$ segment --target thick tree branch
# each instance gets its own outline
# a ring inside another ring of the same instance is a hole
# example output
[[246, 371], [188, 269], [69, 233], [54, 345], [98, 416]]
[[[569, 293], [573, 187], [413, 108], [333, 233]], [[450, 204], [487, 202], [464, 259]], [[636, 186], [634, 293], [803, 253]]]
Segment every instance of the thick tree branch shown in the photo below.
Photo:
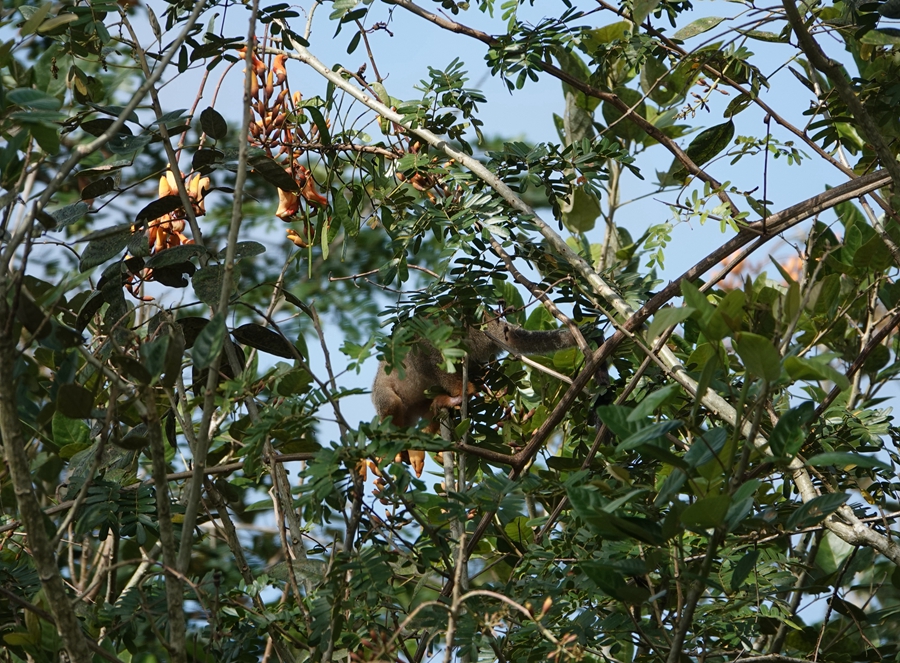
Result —
[[[792, 226], [840, 202], [867, 193], [888, 183], [883, 173], [874, 173], [842, 185], [766, 219], [764, 229], [762, 221], [751, 224], [736, 237], [695, 266], [635, 312], [604, 279], [598, 275], [584, 259], [569, 248], [565, 241], [504, 183], [479, 162], [449, 145], [446, 141], [424, 128], [413, 129], [403, 124], [401, 116], [378, 101], [350, 84], [318, 60], [306, 48], [299, 46], [296, 56], [338, 87], [383, 116], [442, 151], [468, 169], [494, 189], [512, 208], [529, 217], [550, 246], [572, 265], [598, 295], [610, 302], [625, 322], [616, 323], [617, 331], [591, 357], [553, 411], [534, 434], [529, 444], [515, 455], [511, 465], [516, 476], [534, 456], [597, 369], [611, 356], [615, 348], [629, 335], [640, 329], [646, 320], [678, 292], [680, 280], [697, 278], [719, 260], [761, 235], [772, 237]], [[826, 526], [847, 542], [854, 544], [865, 542], [900, 565], [900, 547], [860, 522], [847, 506], [837, 512], [846, 522], [834, 515], [826, 521]], [[707, 389], [700, 402], [716, 417], [746, 434], [750, 433], [748, 421], [743, 425], [734, 407], [720, 395]], [[669, 367], [672, 376], [688, 393], [696, 396], [699, 386], [669, 348], [662, 346], [658, 357]], [[818, 494], [801, 460], [795, 459], [789, 467], [804, 503]], [[474, 546], [489, 524], [484, 517], [470, 539], [470, 546]], [[762, 450], [768, 449], [768, 441], [756, 434], [752, 442]], [[651, 346], [656, 339], [649, 339]]]
[[[210, 422], [215, 411], [215, 397], [220, 365], [224, 356], [221, 350], [210, 364], [203, 396], [203, 406], [200, 426], [192, 452], [194, 473], [187, 497], [177, 567], [182, 574], [186, 572], [192, 555], [193, 527], [198, 514], [211, 432]], [[250, 146], [246, 138], [239, 141], [238, 158], [239, 167], [235, 178], [233, 206], [227, 239], [219, 300], [212, 313], [224, 319], [228, 308], [235, 265], [236, 248], [243, 215], [243, 193], [247, 175], [247, 160]], [[252, 99], [251, 86], [254, 74], [252, 48], [247, 48], [245, 54], [245, 68], [241, 138], [249, 136], [249, 126], [252, 118], [251, 107]], [[252, 43], [255, 36], [258, 0], [252, 0], [248, 28], [248, 43]], [[225, 343], [225, 351], [233, 351], [233, 346]]]
[[[187, 659], [186, 646], [186, 627], [184, 613], [184, 589], [181, 577], [177, 572], [177, 550], [171, 513], [171, 504], [166, 476], [165, 448], [161, 422], [158, 414], [155, 394], [149, 387], [145, 392], [144, 396], [147, 413], [145, 420], [152, 462], [152, 472], [156, 486], [157, 515], [166, 579], [164, 584], [170, 639], [162, 643], [175, 663], [185, 663]], [[183, 532], [182, 541], [186, 537]]]
[[[28, 544], [33, 561], [59, 634], [71, 660], [80, 663], [89, 663], [92, 657], [89, 646], [73, 609], [58, 567], [53, 545], [44, 526], [43, 515], [32, 485], [31, 472], [18, 410], [16, 377], [19, 354], [12, 332], [7, 325], [0, 325], [0, 434], [18, 508], [28, 536]], [[0, 320], [8, 320], [13, 316], [8, 304], [9, 278], [3, 277], [0, 281]]]
[[782, 4], [788, 20], [798, 40], [799, 45], [813, 66], [829, 79], [840, 97], [859, 126], [866, 140], [874, 150], [881, 164], [891, 176], [894, 191], [900, 191], [900, 165], [885, 141], [881, 131], [860, 101], [843, 71], [841, 65], [828, 58], [810, 33], [793, 0], [783, 0]]
[[[637, 113], [634, 108], [614, 94], [592, 86], [553, 65], [542, 58], [535, 63], [541, 70], [591, 97], [596, 98], [608, 103], [622, 113], [625, 118], [662, 145], [683, 165], [687, 172], [717, 190], [717, 194], [721, 201], [729, 206], [734, 217], [739, 213], [739, 209], [723, 189], [719, 182], [696, 164], [678, 144], [657, 127]], [[504, 46], [502, 41], [486, 33], [461, 24], [446, 17], [432, 13], [408, 0], [384, 0], [388, 4], [395, 4], [446, 30], [474, 38], [493, 48]]]

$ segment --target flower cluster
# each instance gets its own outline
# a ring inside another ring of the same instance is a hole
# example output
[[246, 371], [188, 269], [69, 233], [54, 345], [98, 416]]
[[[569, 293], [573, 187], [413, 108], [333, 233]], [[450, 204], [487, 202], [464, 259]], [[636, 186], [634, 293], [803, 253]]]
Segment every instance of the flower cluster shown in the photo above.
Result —
[[[273, 57], [269, 65], [252, 53], [253, 76], [251, 81], [252, 109], [255, 117], [250, 126], [250, 144], [266, 151], [267, 155], [284, 165], [286, 171], [298, 187], [294, 190], [278, 189], [279, 203], [275, 215], [286, 222], [294, 221], [299, 214], [302, 202], [314, 207], [325, 207], [329, 200], [319, 191], [311, 171], [299, 161], [306, 151], [302, 146], [319, 142], [318, 127], [312, 126], [307, 133], [298, 123], [296, 109], [303, 99], [299, 91], [290, 94], [286, 66], [286, 55], [280, 54]], [[305, 223], [300, 232], [290, 228], [287, 232], [288, 238], [298, 246], [307, 247], [312, 239], [313, 229]], [[241, 54], [245, 56], [246, 51], [241, 49]]]
[[[147, 223], [146, 230], [151, 255], [164, 250], [187, 244], [193, 244], [194, 240], [185, 235], [187, 213], [182, 206]], [[195, 174], [188, 178], [185, 184], [195, 217], [205, 215], [205, 197], [210, 189], [210, 178]], [[126, 290], [136, 298], [147, 301], [154, 298], [138, 293], [139, 289], [143, 282], [154, 280], [153, 269], [145, 268], [138, 273], [131, 274], [125, 285]], [[158, 189], [159, 199], [179, 195], [174, 173], [169, 169], [160, 179]]]
[[[148, 236], [152, 253], [184, 244], [190, 244], [194, 241], [184, 236], [186, 213], [182, 207], [148, 223]], [[195, 216], [201, 216], [205, 214], [205, 197], [210, 188], [210, 178], [195, 174], [185, 183]], [[160, 178], [159, 187], [159, 198], [179, 195], [174, 174], [169, 170]]]

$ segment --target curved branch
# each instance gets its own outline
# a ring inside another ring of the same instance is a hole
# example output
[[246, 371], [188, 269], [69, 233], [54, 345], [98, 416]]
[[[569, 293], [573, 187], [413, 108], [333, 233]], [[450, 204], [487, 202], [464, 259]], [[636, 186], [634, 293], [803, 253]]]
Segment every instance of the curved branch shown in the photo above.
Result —
[[[892, 179], [883, 172], [872, 173], [815, 196], [766, 219], [764, 228], [762, 221], [749, 224], [734, 238], [702, 260], [636, 311], [528, 205], [494, 174], [478, 161], [454, 148], [445, 140], [426, 129], [409, 127], [399, 114], [351, 84], [325, 66], [304, 47], [298, 46], [294, 57], [308, 65], [336, 86], [384, 117], [448, 155], [488, 184], [515, 210], [529, 217], [550, 246], [570, 264], [597, 294], [611, 303], [624, 322], [612, 321], [618, 329], [587, 361], [582, 371], [526, 446], [511, 458], [512, 476], [517, 476], [528, 464], [591, 378], [595, 370], [605, 362], [624, 339], [640, 329], [645, 321], [664, 304], [678, 294], [680, 281], [696, 279], [723, 258], [747, 243], [762, 236], [769, 239], [806, 219], [837, 204], [872, 191], [889, 183]], [[870, 545], [900, 566], [900, 547], [863, 524], [847, 506], [826, 520], [826, 527], [848, 543]], [[741, 423], [741, 418], [733, 406], [720, 395], [707, 389], [700, 401], [707, 410], [730, 426], [741, 429], [763, 453], [768, 453], [768, 441], [750, 428], [750, 422]], [[674, 380], [693, 396], [698, 395], [698, 385], [670, 349], [663, 345], [658, 352], [659, 358], [670, 370]], [[788, 468], [805, 503], [818, 494], [802, 461], [796, 457]], [[470, 547], [475, 545], [489, 523], [484, 516], [470, 539]], [[648, 339], [647, 347], [654, 345], [655, 339]]]
[[812, 65], [827, 77], [832, 83], [837, 93], [859, 125], [865, 138], [875, 152], [884, 168], [890, 173], [894, 190], [900, 190], [900, 165], [884, 140], [882, 133], [857, 96], [839, 64], [827, 57], [808, 30], [793, 0], [783, 0], [783, 6], [788, 20], [797, 38], [799, 46], [806, 55]]
[[[635, 112], [634, 108], [614, 94], [592, 86], [551, 64], [543, 59], [533, 63], [544, 72], [582, 92], [588, 96], [599, 99], [616, 108], [627, 119], [671, 152], [690, 174], [717, 190], [719, 199], [731, 208], [732, 215], [737, 216], [739, 210], [722, 188], [722, 184], [698, 166], [676, 142], [650, 122]], [[409, 0], [383, 0], [388, 4], [397, 5], [446, 30], [471, 37], [480, 41], [491, 47], [502, 47], [503, 43], [495, 37], [428, 11]]]

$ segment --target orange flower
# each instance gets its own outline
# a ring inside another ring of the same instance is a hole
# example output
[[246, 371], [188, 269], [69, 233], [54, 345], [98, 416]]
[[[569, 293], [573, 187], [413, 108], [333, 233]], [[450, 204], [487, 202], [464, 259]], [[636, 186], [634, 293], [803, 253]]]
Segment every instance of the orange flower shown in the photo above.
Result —
[[[256, 56], [255, 52], [251, 53], [253, 69], [255, 74], [260, 75], [265, 73], [266, 69], [265, 63]], [[246, 47], [242, 47], [244, 48], [238, 49], [238, 53], [241, 55], [242, 59], [246, 59]]]
[[272, 65], [272, 70], [275, 75], [275, 80], [278, 85], [282, 85], [285, 81], [287, 77], [286, 66], [285, 66], [287, 58], [286, 54], [279, 54], [275, 56]]
[[298, 213], [299, 209], [299, 199], [297, 194], [278, 189], [279, 203], [275, 215], [284, 221], [288, 221]]
[[188, 185], [188, 193], [189, 197], [192, 201], [196, 215], [200, 216], [205, 214], [205, 197], [210, 189], [210, 179], [197, 173], [193, 175]]
[[298, 166], [298, 174], [296, 180], [301, 189], [301, 195], [311, 204], [319, 206], [326, 206], [328, 201], [324, 196], [317, 191], [315, 182], [309, 170], [302, 166]]

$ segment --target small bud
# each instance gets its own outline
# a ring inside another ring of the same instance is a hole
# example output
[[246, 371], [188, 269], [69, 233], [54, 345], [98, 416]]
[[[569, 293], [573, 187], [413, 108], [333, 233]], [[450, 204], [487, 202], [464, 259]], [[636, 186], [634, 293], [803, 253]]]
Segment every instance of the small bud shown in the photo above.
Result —
[[544, 601], [542, 606], [541, 613], [542, 616], [548, 613], [552, 606], [553, 602], [552, 597], [547, 597]]

